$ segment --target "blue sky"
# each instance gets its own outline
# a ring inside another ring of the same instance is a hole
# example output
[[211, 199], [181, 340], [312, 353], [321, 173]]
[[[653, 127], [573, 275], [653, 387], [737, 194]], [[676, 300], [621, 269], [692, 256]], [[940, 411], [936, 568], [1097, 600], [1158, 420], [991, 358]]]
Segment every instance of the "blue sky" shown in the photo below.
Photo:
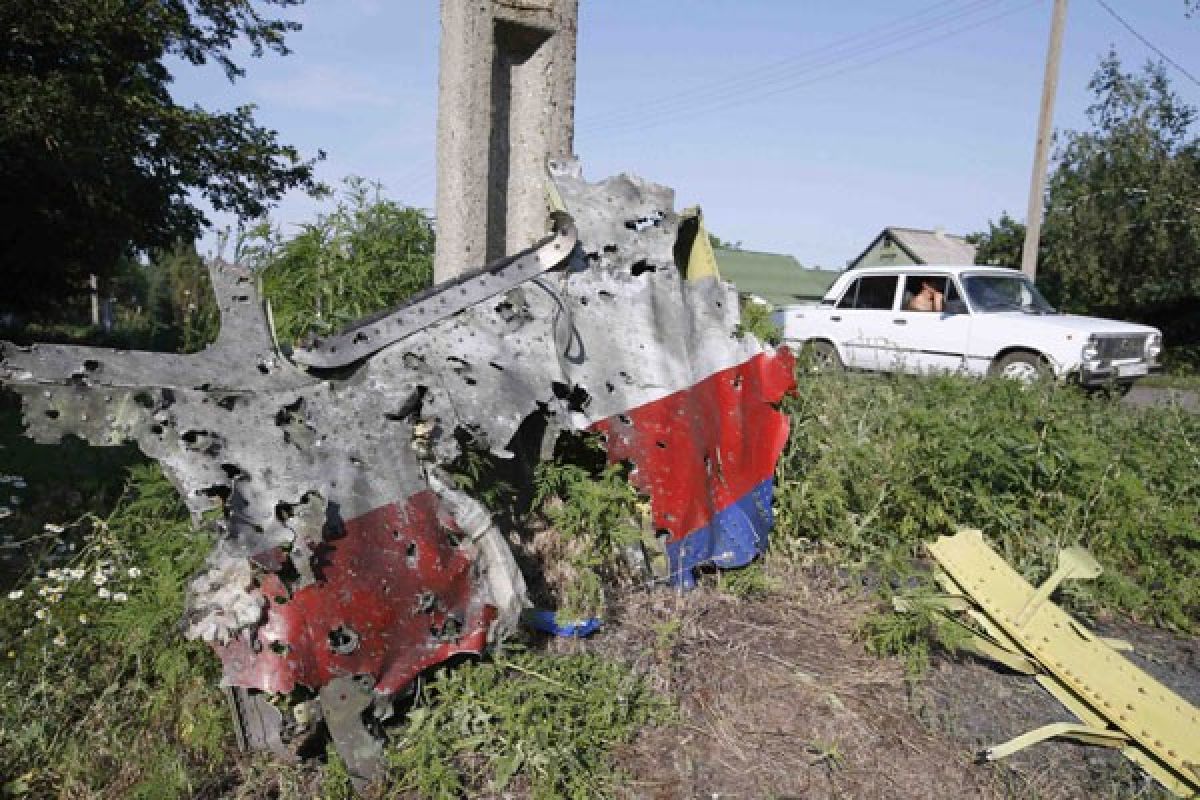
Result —
[[[591, 179], [628, 170], [677, 189], [677, 207], [701, 204], [710, 229], [749, 248], [791, 253], [806, 265], [843, 266], [885, 225], [977, 231], [1004, 209], [1023, 218], [1052, 0], [675, 0], [580, 0], [576, 150]], [[318, 174], [332, 185], [351, 173], [382, 182], [389, 198], [432, 209], [434, 193], [438, 12], [435, 0], [311, 0], [291, 13], [305, 28], [289, 40], [293, 55], [246, 61], [248, 76], [231, 86], [216, 69], [179, 68], [174, 90], [178, 100], [218, 110], [254, 102], [259, 120], [306, 153], [327, 152]], [[1155, 56], [1093, 0], [1071, 0], [1056, 113], [1056, 128], [1083, 127], [1090, 96], [1085, 85], [1111, 45], [1131, 68]], [[1194, 74], [1200, 74], [1200, 18], [1185, 19], [1183, 0], [1106, 0], [1139, 32]], [[286, 230], [316, 215], [324, 204], [294, 192], [272, 215]], [[1186, 101], [1200, 106], [1200, 88], [1172, 70], [1173, 86]]]

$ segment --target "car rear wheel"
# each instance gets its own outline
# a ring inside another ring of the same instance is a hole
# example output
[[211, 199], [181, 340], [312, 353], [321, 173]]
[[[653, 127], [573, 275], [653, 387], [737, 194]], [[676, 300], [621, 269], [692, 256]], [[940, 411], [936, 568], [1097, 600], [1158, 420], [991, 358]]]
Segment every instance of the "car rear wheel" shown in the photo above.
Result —
[[994, 363], [991, 370], [992, 375], [1007, 379], [1016, 381], [1024, 385], [1031, 385], [1050, 376], [1049, 370], [1043, 359], [1035, 353], [1019, 351], [1008, 354]]
[[836, 348], [831, 343], [824, 341], [811, 341], [806, 344], [801, 354], [808, 371], [815, 373], [834, 373], [843, 371], [844, 367]]

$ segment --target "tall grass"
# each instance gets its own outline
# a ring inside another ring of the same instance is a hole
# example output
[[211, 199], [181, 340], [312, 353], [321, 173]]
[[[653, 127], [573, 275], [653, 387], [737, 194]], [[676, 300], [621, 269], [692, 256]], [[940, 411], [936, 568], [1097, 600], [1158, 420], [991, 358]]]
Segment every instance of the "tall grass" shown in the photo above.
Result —
[[886, 581], [901, 578], [911, 558], [921, 555], [923, 542], [966, 526], [981, 528], [1000, 553], [1031, 581], [1038, 582], [1053, 570], [1058, 549], [1075, 543], [1089, 546], [1107, 570], [1096, 583], [1070, 583], [1064, 590], [1075, 611], [1112, 610], [1182, 630], [1196, 630], [1200, 604], [1200, 417], [1175, 409], [1135, 410], [1117, 401], [1050, 384], [1027, 389], [1008, 381], [846, 375], [802, 377], [799, 391], [784, 404], [792, 420], [792, 435], [778, 468], [778, 520], [773, 547], [793, 555], [819, 545], [833, 550], [837, 559], [876, 571]]

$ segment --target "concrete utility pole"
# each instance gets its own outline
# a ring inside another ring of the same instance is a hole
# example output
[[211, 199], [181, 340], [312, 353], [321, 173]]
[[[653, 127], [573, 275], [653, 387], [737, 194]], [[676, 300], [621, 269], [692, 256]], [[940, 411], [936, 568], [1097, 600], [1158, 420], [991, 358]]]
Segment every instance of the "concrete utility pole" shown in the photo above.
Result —
[[1044, 80], [1026, 220], [1027, 227], [1022, 256], [1022, 272], [1032, 280], [1036, 279], [1037, 262], [1044, 203], [1044, 192], [1053, 119], [1053, 111], [1057, 89], [1063, 34], [1066, 19], [1068, 0], [1055, 0], [1045, 71]]
[[529, 246], [546, 233], [545, 159], [572, 154], [578, 0], [442, 0], [437, 155], [435, 281], [440, 281]]

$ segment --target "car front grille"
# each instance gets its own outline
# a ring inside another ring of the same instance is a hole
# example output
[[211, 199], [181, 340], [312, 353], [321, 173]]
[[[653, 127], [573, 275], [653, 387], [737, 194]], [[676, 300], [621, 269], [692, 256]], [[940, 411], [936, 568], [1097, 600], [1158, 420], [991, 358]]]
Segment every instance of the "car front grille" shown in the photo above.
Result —
[[1099, 358], [1107, 360], [1116, 360], [1140, 358], [1145, 354], [1145, 335], [1137, 335], [1135, 336], [1123, 336], [1103, 337], [1098, 339], [1099, 351]]

